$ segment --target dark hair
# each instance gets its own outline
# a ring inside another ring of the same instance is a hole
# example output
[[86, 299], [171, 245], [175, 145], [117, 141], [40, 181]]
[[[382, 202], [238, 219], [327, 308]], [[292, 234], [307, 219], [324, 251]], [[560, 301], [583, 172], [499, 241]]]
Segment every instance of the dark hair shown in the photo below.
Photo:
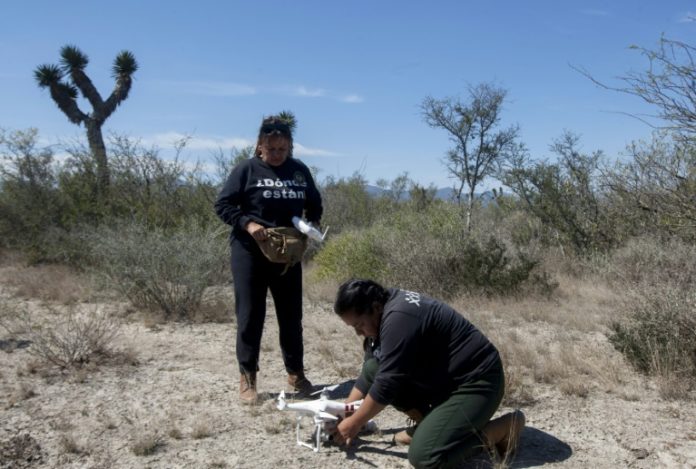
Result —
[[374, 303], [385, 304], [389, 296], [389, 292], [383, 287], [375, 281], [367, 279], [352, 279], [343, 283], [338, 290], [334, 307], [334, 312], [340, 316], [349, 311], [353, 311], [356, 315], [360, 316], [370, 312]]
[[292, 157], [293, 144], [292, 127], [287, 121], [276, 115], [272, 115], [264, 118], [260, 127], [258, 135], [256, 147], [254, 152], [255, 156], [259, 156], [261, 152], [259, 148], [261, 144], [276, 136], [284, 137], [289, 141], [290, 145], [288, 157]]

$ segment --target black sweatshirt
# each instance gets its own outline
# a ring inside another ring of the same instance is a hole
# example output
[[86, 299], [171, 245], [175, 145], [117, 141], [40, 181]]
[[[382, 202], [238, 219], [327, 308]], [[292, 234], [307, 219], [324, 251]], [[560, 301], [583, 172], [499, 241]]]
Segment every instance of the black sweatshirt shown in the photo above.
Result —
[[265, 227], [293, 226], [292, 221], [293, 216], [303, 217], [317, 225], [322, 215], [321, 198], [310, 172], [306, 165], [300, 161], [290, 157], [280, 166], [270, 166], [258, 157], [253, 157], [235, 166], [216, 200], [214, 207], [219, 218], [233, 227], [232, 236], [246, 238], [245, 224], [254, 221]]
[[[373, 354], [379, 363], [378, 372], [368, 394], [380, 404], [391, 404], [395, 397], [405, 393], [422, 398], [424, 404], [435, 406], [446, 400], [453, 390], [463, 383], [475, 381], [499, 360], [498, 350], [477, 328], [450, 306], [421, 294], [404, 290], [390, 289], [390, 296], [384, 307], [380, 325], [379, 335]], [[360, 383], [356, 383], [356, 387], [365, 393], [360, 387]]]

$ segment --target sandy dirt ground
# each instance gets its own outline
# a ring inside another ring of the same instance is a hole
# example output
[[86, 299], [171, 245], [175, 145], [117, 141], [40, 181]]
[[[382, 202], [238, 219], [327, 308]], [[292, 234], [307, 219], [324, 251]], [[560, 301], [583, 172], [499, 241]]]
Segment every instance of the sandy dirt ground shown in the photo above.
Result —
[[[328, 443], [317, 453], [295, 444], [295, 415], [275, 409], [275, 396], [287, 386], [279, 350], [273, 306], [270, 302], [262, 348], [259, 386], [264, 401], [256, 407], [242, 406], [237, 399], [239, 376], [234, 357], [235, 323], [212, 324], [148, 323], [123, 304], [102, 305], [122, 317], [124, 324], [116, 345], [127, 357], [84, 369], [63, 371], [39, 365], [24, 342], [10, 342], [2, 330], [0, 336], [6, 346], [0, 354], [0, 468], [315, 468], [338, 467], [363, 468], [408, 468], [407, 448], [392, 445], [392, 436], [408, 424], [405, 416], [391, 409], [377, 416], [378, 432], [362, 436], [356, 447], [345, 449]], [[663, 401], [649, 382], [637, 376], [631, 398], [594, 390], [585, 397], [566, 396], [551, 385], [536, 385], [534, 403], [522, 408], [528, 418], [520, 449], [509, 467], [618, 468], [696, 468], [696, 404], [692, 401]], [[307, 375], [317, 387], [339, 384], [330, 395], [337, 400], [346, 397], [360, 364], [360, 340], [333, 315], [330, 304], [305, 304], [305, 339]], [[493, 463], [484, 455], [461, 467], [493, 467]], [[39, 312], [39, 302], [29, 302]]]

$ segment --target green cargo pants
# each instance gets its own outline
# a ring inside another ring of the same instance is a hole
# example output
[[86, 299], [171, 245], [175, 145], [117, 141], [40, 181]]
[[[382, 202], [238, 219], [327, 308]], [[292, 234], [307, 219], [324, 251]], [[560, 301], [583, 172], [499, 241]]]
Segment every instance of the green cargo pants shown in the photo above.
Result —
[[[499, 360], [494, 367], [474, 382], [464, 383], [454, 390], [446, 400], [430, 410], [417, 427], [408, 452], [409, 461], [415, 468], [441, 468], [456, 467], [463, 460], [477, 453], [484, 445], [483, 437], [481, 431], [497, 410], [504, 394], [504, 374], [502, 364]], [[408, 410], [415, 408], [423, 411], [424, 405], [413, 402], [413, 396], [408, 395], [408, 390], [392, 404], [399, 410]], [[371, 384], [376, 374], [378, 366], [376, 359], [369, 359], [364, 363], [362, 373], [366, 380]]]

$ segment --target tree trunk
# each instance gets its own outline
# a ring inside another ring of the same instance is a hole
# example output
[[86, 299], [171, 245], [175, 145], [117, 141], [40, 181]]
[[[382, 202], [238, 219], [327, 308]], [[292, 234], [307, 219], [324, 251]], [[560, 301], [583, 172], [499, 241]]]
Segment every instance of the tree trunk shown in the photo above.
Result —
[[101, 130], [101, 125], [88, 118], [85, 123], [88, 141], [91, 153], [96, 162], [98, 191], [101, 196], [105, 196], [110, 185], [110, 174], [105, 145]]
[[469, 192], [467, 204], [466, 221], [466, 227], [467, 233], [471, 233], [471, 221], [474, 202], [474, 190], [473, 186]]

